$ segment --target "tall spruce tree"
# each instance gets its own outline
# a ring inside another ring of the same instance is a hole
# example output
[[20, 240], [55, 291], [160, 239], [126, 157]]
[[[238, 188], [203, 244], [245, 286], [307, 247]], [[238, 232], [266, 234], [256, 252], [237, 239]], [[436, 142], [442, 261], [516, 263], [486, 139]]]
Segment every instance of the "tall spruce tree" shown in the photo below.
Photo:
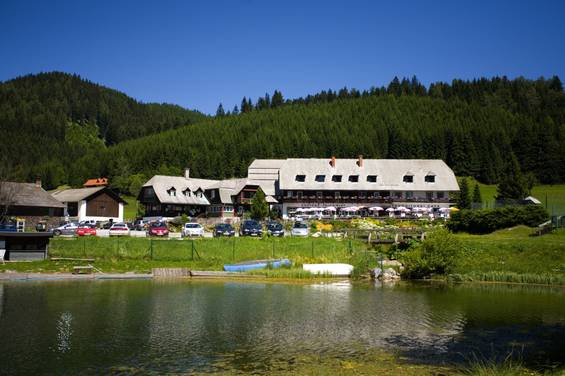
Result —
[[480, 190], [479, 185], [480, 184], [476, 183], [473, 190], [472, 197], [472, 203], [476, 205], [476, 206], [480, 206], [481, 203], [482, 205], [482, 198]]
[[222, 117], [226, 115], [225, 111], [223, 107], [222, 103], [220, 103], [217, 109], [216, 113], [216, 117]]
[[268, 216], [269, 212], [269, 207], [266, 201], [265, 195], [263, 191], [259, 188], [256, 193], [251, 202], [251, 210], [250, 214], [251, 218], [258, 220], [262, 220]]
[[272, 97], [271, 102], [271, 107], [273, 108], [280, 107], [284, 102], [283, 97], [281, 92], [277, 90], [275, 90]]
[[463, 178], [461, 181], [460, 185], [460, 189], [459, 196], [457, 201], [457, 205], [459, 209], [470, 209], [471, 207], [471, 203], [469, 186], [467, 178]]
[[510, 153], [503, 173], [503, 177], [497, 187], [497, 194], [496, 199], [501, 201], [516, 200], [520, 200], [526, 197], [527, 193], [526, 183], [521, 172], [517, 159], [512, 152]]

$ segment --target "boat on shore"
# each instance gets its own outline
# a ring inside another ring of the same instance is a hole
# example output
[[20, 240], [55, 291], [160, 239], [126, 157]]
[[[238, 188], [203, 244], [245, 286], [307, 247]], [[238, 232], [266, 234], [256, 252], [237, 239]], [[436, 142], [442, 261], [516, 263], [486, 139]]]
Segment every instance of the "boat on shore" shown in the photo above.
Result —
[[239, 263], [233, 264], [228, 264], [224, 265], [224, 271], [231, 272], [244, 272], [252, 270], [263, 269], [268, 267], [273, 268], [279, 268], [283, 266], [289, 266], [292, 264], [290, 260], [286, 259], [271, 259], [267, 260], [259, 260], [247, 261]]
[[303, 269], [313, 274], [322, 274], [336, 276], [350, 276], [352, 272], [354, 267], [349, 264], [336, 263], [334, 264], [303, 264]]

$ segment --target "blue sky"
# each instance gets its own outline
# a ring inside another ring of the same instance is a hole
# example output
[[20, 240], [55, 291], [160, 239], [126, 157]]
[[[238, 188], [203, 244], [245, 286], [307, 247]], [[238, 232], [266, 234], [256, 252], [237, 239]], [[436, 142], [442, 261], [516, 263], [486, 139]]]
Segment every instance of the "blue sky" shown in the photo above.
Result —
[[104, 1], [46, 1], [0, 0], [0, 81], [26, 74], [55, 70], [76, 73], [90, 80], [121, 91], [142, 101], [169, 102], [213, 114], [220, 101], [229, 110], [245, 96], [257, 97], [278, 88], [285, 97], [299, 97], [328, 88], [355, 87], [359, 89], [385, 85], [395, 76], [416, 76], [424, 83], [498, 75], [536, 77], [558, 75], [565, 80], [565, 1], [317, 1]]

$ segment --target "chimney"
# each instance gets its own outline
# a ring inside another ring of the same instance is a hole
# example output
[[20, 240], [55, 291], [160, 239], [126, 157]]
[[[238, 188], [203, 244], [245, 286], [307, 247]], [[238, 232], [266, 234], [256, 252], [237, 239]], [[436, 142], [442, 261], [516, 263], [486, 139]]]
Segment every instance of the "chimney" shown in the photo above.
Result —
[[42, 188], [42, 184], [41, 177], [39, 176], [37, 176], [35, 182], [36, 189], [37, 188]]
[[334, 167], [335, 169], [336, 164], [336, 160], [335, 156], [332, 156], [330, 162], [331, 167]]
[[190, 170], [189, 168], [185, 168], [184, 175], [185, 178], [188, 179], [190, 178]]
[[361, 169], [363, 166], [363, 155], [359, 155], [358, 158], [357, 164]]

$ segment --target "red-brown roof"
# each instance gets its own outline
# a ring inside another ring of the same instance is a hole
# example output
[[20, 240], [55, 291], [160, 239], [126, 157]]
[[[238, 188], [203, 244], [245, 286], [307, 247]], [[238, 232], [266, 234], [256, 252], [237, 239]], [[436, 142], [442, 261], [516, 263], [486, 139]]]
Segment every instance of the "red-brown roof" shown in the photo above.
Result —
[[89, 187], [104, 186], [108, 185], [108, 179], [106, 178], [96, 178], [94, 179], [89, 179], [82, 185], [85, 187]]

